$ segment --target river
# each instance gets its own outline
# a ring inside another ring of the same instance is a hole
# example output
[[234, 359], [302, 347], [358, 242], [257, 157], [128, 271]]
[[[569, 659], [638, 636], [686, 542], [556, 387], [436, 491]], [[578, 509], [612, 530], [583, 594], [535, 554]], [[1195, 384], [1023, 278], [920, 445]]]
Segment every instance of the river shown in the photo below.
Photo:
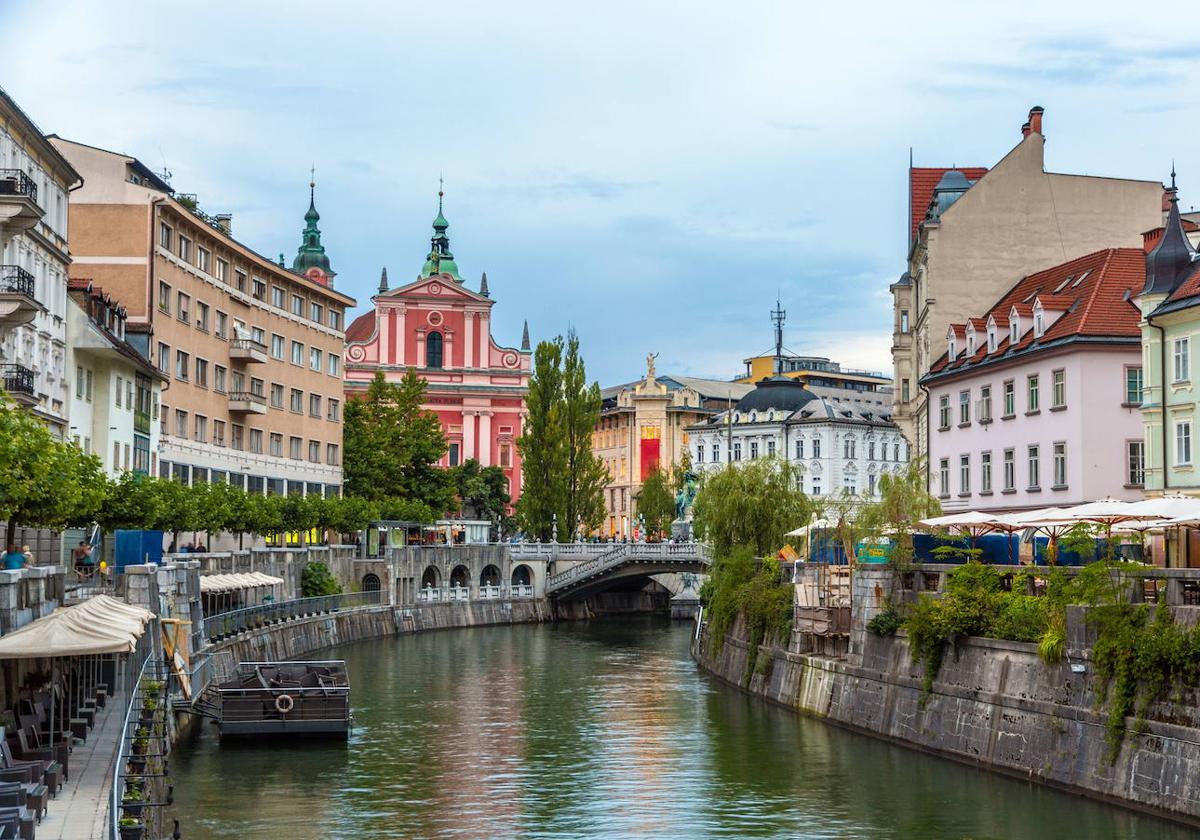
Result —
[[434, 837], [619, 838], [629, 837], [926, 838], [1179, 838], [1196, 836], [1189, 830], [1154, 818], [933, 757], [807, 719], [751, 698], [700, 673], [688, 656], [690, 625], [646, 618], [444, 631], [348, 645], [323, 654], [347, 660], [356, 724], [349, 743], [220, 745], [211, 726], [173, 753], [171, 767], [184, 840], [227, 838], [284, 840]]

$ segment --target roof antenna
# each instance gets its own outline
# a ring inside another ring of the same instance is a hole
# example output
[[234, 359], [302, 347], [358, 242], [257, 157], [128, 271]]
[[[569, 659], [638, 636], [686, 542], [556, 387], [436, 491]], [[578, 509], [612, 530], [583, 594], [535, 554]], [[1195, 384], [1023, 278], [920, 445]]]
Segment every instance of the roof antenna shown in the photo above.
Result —
[[775, 327], [775, 375], [782, 375], [783, 369], [782, 357], [783, 341], [783, 326], [786, 316], [786, 311], [782, 310], [779, 293], [777, 289], [777, 302], [776, 307], [770, 314]]

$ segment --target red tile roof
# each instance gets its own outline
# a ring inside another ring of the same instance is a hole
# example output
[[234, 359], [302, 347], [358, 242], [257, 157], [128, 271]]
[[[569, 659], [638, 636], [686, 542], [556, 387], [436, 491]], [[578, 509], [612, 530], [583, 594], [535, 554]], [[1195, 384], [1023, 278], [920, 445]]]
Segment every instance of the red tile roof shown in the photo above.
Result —
[[[944, 353], [930, 369], [932, 375], [1002, 358], [1010, 349], [1021, 350], [1077, 336], [1140, 338], [1140, 313], [1130, 298], [1138, 293], [1145, 281], [1145, 255], [1141, 248], [1117, 248], [1098, 251], [1023, 278], [1006, 293], [988, 312], [999, 320], [1006, 317], [1014, 306], [1023, 317], [1032, 314], [1032, 306], [1021, 301], [1040, 298], [1047, 309], [1047, 301], [1063, 305], [1051, 307], [1057, 311], [1067, 310], [1050, 324], [1041, 338], [1035, 340], [1033, 330], [1026, 331], [1014, 348], [1010, 348], [1008, 332], [998, 342], [996, 350], [989, 353], [985, 344], [969, 359], [962, 355], [951, 363]], [[1065, 280], [1085, 273], [1079, 285], [1069, 285], [1056, 295], [1052, 292]], [[1195, 275], [1187, 282], [1200, 284], [1200, 276]]]
[[956, 169], [964, 174], [969, 181], [974, 182], [980, 179], [989, 170], [985, 167], [910, 167], [910, 240], [915, 239], [918, 227], [924, 219], [932, 199], [935, 187], [946, 172]]
[[345, 333], [345, 342], [351, 342], [363, 341], [370, 338], [375, 329], [375, 311], [372, 309], [356, 318], [347, 329]]

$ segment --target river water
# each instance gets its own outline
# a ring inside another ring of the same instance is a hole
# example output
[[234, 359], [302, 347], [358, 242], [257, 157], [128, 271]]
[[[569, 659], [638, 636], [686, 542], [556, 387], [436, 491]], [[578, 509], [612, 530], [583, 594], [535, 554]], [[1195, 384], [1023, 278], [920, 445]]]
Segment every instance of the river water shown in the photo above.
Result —
[[928, 838], [1184, 838], [1195, 833], [1170, 823], [898, 747], [806, 718], [746, 696], [698, 672], [687, 651], [691, 624], [641, 619], [454, 630], [348, 645], [323, 654], [347, 660], [357, 727], [349, 743], [219, 745], [212, 726], [172, 755], [176, 808], [185, 840], [236, 838], [283, 840], [434, 837], [621, 838], [627, 837]]

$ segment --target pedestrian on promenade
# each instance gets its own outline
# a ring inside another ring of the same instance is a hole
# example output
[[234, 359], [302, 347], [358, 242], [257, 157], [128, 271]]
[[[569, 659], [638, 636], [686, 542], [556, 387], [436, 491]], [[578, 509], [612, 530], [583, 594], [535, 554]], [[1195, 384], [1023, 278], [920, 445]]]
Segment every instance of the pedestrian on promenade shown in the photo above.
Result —
[[77, 574], [81, 579], [91, 577], [94, 572], [94, 562], [92, 558], [90, 546], [86, 541], [81, 540], [76, 548], [72, 550], [73, 565]]
[[3, 558], [4, 570], [18, 570], [25, 566], [27, 562], [24, 554], [17, 549], [16, 545], [9, 543]]
[[22, 552], [26, 559], [25, 565], [30, 566], [35, 565], [35, 557], [29, 545], [24, 545], [22, 548]]

